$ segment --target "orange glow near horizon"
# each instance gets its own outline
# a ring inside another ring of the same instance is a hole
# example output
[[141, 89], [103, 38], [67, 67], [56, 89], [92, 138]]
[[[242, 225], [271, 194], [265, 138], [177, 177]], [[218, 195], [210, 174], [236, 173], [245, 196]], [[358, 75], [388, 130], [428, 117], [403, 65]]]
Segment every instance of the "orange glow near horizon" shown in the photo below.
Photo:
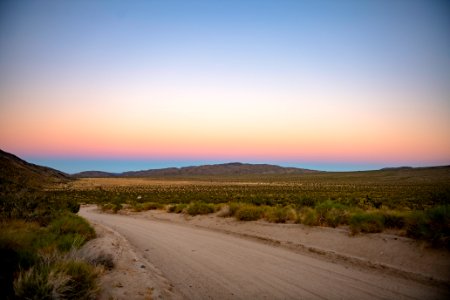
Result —
[[440, 2], [401, 2], [395, 3], [353, 1], [341, 3], [298, 1], [266, 1], [264, 5], [244, 1], [166, 2], [144, 1], [138, 5], [126, 2], [98, 1], [87, 9], [84, 2], [73, 1], [61, 3], [14, 3], [5, 13], [0, 38], [0, 149], [29, 157], [152, 158], [258, 161], [310, 161], [371, 162], [418, 165], [431, 164], [450, 164], [450, 41], [448, 19]]

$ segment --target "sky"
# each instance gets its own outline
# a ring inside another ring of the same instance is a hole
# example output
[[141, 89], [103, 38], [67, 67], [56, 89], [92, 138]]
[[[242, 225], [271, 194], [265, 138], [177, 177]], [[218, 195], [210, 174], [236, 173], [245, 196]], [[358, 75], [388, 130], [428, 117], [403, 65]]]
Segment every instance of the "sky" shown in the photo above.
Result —
[[7, 1], [0, 1], [0, 148], [32, 162], [46, 165], [70, 173], [88, 170], [120, 171], [238, 161], [341, 171], [373, 169], [389, 166], [425, 166], [450, 164], [450, 4], [446, 1], [419, 0], [267, 1], [170, 1]]

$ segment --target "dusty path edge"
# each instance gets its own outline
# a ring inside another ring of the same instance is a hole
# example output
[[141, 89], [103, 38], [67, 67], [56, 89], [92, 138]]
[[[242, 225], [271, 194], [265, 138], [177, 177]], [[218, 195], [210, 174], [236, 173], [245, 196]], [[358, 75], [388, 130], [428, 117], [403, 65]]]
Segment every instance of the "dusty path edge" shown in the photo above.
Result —
[[82, 249], [86, 256], [104, 253], [112, 255], [115, 266], [110, 270], [103, 273], [100, 279], [101, 292], [98, 299], [119, 299], [124, 298], [132, 294], [135, 299], [177, 299], [182, 298], [172, 288], [171, 284], [153, 264], [125, 237], [109, 226], [90, 220], [83, 216], [94, 228], [97, 234], [96, 238], [88, 242]]

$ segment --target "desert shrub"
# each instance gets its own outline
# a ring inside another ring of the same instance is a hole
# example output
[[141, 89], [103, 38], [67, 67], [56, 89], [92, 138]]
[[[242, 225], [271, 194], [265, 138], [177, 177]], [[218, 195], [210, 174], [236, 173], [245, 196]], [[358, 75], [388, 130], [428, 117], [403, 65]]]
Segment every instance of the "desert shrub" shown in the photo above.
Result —
[[5, 298], [13, 294], [13, 285], [14, 275], [20, 268], [27, 269], [35, 263], [37, 259], [36, 248], [36, 241], [38, 237], [35, 233], [40, 232], [40, 226], [36, 223], [32, 223], [16, 220], [7, 221], [0, 222], [0, 290]]
[[450, 249], [450, 205], [445, 205], [443, 206], [438, 206], [425, 211], [413, 211], [408, 217], [406, 221], [406, 230], [409, 237], [426, 240], [430, 242], [435, 246], [444, 246]]
[[296, 202], [296, 206], [299, 208], [306, 206], [309, 207], [314, 207], [316, 204], [317, 200], [313, 198], [308, 196], [306, 196], [299, 198]]
[[67, 251], [73, 248], [79, 248], [87, 241], [95, 237], [95, 231], [86, 220], [74, 214], [66, 213], [52, 221], [47, 228], [47, 233], [41, 236], [38, 243], [42, 248], [47, 246], [54, 245], [61, 251]]
[[243, 205], [236, 211], [235, 215], [236, 219], [242, 221], [252, 221], [257, 220], [262, 218], [263, 214], [264, 211], [262, 207], [251, 205]]
[[288, 221], [295, 221], [296, 219], [296, 214], [294, 210], [290, 207], [272, 207], [267, 209], [264, 215], [265, 219], [270, 222], [279, 223], [285, 223]]
[[395, 211], [381, 211], [379, 212], [383, 215], [384, 221], [384, 227], [389, 228], [395, 228], [399, 229], [404, 228], [406, 220], [405, 213], [403, 213]]
[[374, 233], [383, 231], [384, 227], [384, 219], [382, 215], [378, 213], [372, 212], [358, 212], [353, 214], [350, 218], [349, 223], [351, 232], [354, 234], [361, 232], [368, 233]]
[[164, 208], [164, 205], [160, 203], [152, 202], [146, 202], [141, 204], [142, 208], [142, 210], [153, 210], [160, 209]]
[[174, 213], [175, 211], [176, 205], [172, 204], [173, 205], [168, 205], [166, 209], [167, 212], [170, 213]]
[[322, 225], [327, 225], [332, 227], [336, 227], [341, 224], [345, 224], [348, 223], [348, 215], [346, 211], [346, 206], [335, 202], [331, 200], [326, 201], [321, 203], [316, 206], [316, 210], [319, 216], [319, 223]]
[[113, 203], [112, 206], [112, 212], [116, 214], [117, 212], [123, 208], [123, 207], [122, 203]]
[[182, 213], [183, 211], [188, 205], [184, 203], [179, 203], [181, 204], [177, 204], [169, 205], [167, 208], [167, 212], [172, 213]]
[[142, 205], [143, 204], [134, 202], [130, 204], [131, 207], [134, 212], [141, 212], [143, 209]]
[[[76, 297], [61, 296], [71, 284], [70, 280], [75, 280], [74, 274], [62, 273], [54, 269], [54, 262], [61, 259], [65, 256], [56, 250], [65, 251], [81, 246], [87, 240], [95, 236], [95, 232], [85, 220], [78, 216], [68, 213], [62, 213], [45, 228], [36, 223], [13, 220], [0, 223], [0, 260], [1, 264], [0, 273], [2, 295], [8, 298], [12, 298], [15, 292], [18, 299], [51, 299], [55, 298], [68, 299], [75, 299]], [[38, 254], [53, 253], [50, 259], [38, 255]]]
[[59, 235], [69, 234], [71, 233], [75, 234], [79, 234], [87, 240], [91, 239], [95, 237], [95, 231], [86, 220], [76, 215], [72, 214], [65, 214], [51, 222], [48, 228], [49, 231], [55, 233]]
[[97, 284], [97, 280], [99, 273], [97, 269], [91, 265], [87, 263], [80, 260], [66, 260], [55, 265], [56, 273], [60, 273], [70, 278], [69, 287], [64, 294], [64, 298], [69, 299], [96, 299], [96, 296], [99, 289]]
[[50, 259], [42, 259], [33, 267], [26, 271], [21, 271], [14, 283], [14, 291], [17, 298], [24, 299], [95, 299], [99, 290], [97, 282], [99, 274], [98, 270], [94, 267], [82, 261], [61, 259], [57, 256]]
[[67, 208], [68, 208], [70, 212], [74, 213], [74, 214], [79, 212], [80, 206], [81, 205], [77, 202], [73, 200], [67, 202]]
[[202, 202], [192, 202], [187, 206], [186, 211], [189, 215], [196, 216], [194, 215], [208, 214], [212, 213], [215, 211], [215, 207], [213, 204]]
[[112, 211], [114, 206], [112, 203], [102, 203], [100, 206], [100, 207], [103, 212]]
[[306, 225], [310, 226], [314, 226], [319, 225], [319, 216], [315, 209], [309, 207], [305, 207], [300, 210], [297, 218], [297, 222]]
[[239, 210], [242, 205], [242, 203], [230, 202], [232, 203], [229, 203], [230, 216], [235, 216], [236, 212]]

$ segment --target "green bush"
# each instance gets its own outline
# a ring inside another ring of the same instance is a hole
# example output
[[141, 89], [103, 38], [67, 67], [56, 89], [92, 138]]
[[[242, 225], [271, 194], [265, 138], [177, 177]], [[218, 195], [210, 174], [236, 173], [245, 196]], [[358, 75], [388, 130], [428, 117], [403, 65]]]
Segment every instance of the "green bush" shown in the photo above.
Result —
[[187, 206], [186, 211], [189, 215], [195, 216], [196, 215], [209, 214], [214, 212], [215, 211], [215, 207], [214, 204], [212, 204], [201, 202], [195, 202], [191, 203]]
[[42, 234], [37, 244], [41, 247], [49, 247], [56, 246], [59, 250], [64, 252], [74, 248], [79, 248], [87, 241], [95, 237], [95, 231], [86, 220], [74, 214], [66, 213], [53, 220], [46, 229], [45, 234]]
[[0, 289], [2, 296], [8, 299], [8, 295], [13, 295], [13, 285], [14, 275], [20, 268], [27, 269], [33, 265], [37, 261], [36, 242], [39, 237], [37, 234], [41, 232], [39, 225], [36, 223], [31, 223], [15, 220], [0, 222]]
[[242, 221], [252, 221], [257, 220], [262, 218], [264, 210], [261, 207], [252, 205], [243, 205], [236, 211], [235, 215], [236, 219]]
[[153, 210], [160, 209], [164, 208], [164, 205], [159, 203], [153, 202], [146, 202], [141, 204], [142, 208], [142, 210]]
[[309, 207], [305, 207], [300, 210], [300, 211], [298, 215], [297, 222], [306, 225], [310, 226], [314, 226], [319, 225], [319, 216], [315, 209]]
[[387, 228], [394, 228], [401, 229], [405, 227], [406, 220], [405, 213], [403, 213], [395, 211], [383, 211], [379, 212], [383, 215], [384, 221], [384, 226]]
[[266, 220], [270, 222], [279, 223], [285, 223], [289, 221], [295, 221], [296, 217], [295, 211], [292, 208], [288, 207], [271, 207], [266, 210], [265, 215]]
[[445, 205], [443, 206], [438, 206], [425, 211], [413, 211], [408, 217], [406, 221], [406, 231], [408, 236], [413, 238], [426, 240], [430, 242], [435, 246], [443, 246], [450, 249], [450, 205]]
[[383, 231], [384, 227], [384, 219], [382, 215], [378, 213], [363, 212], [359, 212], [352, 215], [349, 222], [351, 232], [354, 234], [361, 232], [368, 233], [375, 233]]
[[115, 215], [119, 210], [121, 210], [123, 207], [122, 203], [113, 203], [112, 206], [112, 210]]
[[235, 216], [237, 211], [240, 209], [243, 204], [241, 203], [240, 203], [233, 202], [229, 203], [230, 216]]
[[72, 214], [65, 214], [51, 222], [48, 227], [48, 230], [59, 235], [72, 234], [78, 234], [86, 240], [91, 239], [95, 237], [95, 231], [85, 219], [76, 215]]
[[316, 206], [316, 210], [319, 216], [319, 222], [321, 225], [325, 225], [333, 227], [337, 227], [339, 225], [348, 223], [348, 215], [346, 211], [346, 206], [343, 205], [330, 200], [321, 203]]
[[188, 205], [184, 203], [180, 203], [182, 204], [177, 204], [169, 205], [167, 208], [167, 212], [172, 213], [176, 213], [178, 214], [183, 212], [183, 210], [185, 210]]
[[20, 299], [96, 299], [99, 290], [97, 282], [99, 274], [98, 270], [94, 267], [82, 261], [61, 259], [57, 256], [50, 259], [41, 259], [38, 264], [26, 271], [21, 271], [14, 283], [14, 288], [15, 296]]

